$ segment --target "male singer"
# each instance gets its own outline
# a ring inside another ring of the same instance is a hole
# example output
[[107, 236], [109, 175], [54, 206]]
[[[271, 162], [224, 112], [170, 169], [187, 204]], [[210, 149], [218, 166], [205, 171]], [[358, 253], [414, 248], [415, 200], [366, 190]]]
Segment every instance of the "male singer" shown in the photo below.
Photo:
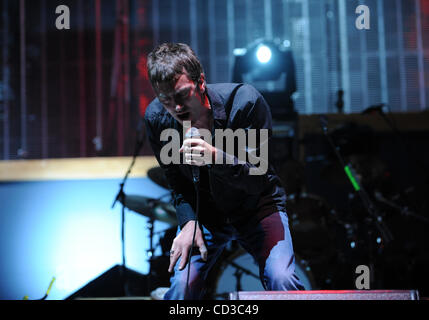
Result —
[[[171, 246], [169, 272], [173, 272], [170, 289], [165, 293], [164, 300], [202, 299], [208, 273], [229, 241], [235, 240], [250, 253], [258, 264], [261, 282], [265, 290], [299, 290], [304, 289], [295, 272], [294, 254], [285, 206], [286, 196], [279, 179], [270, 165], [264, 174], [251, 174], [254, 164], [233, 153], [220, 149], [196, 135], [182, 134], [185, 121], [197, 132], [207, 130], [215, 137], [217, 129], [246, 132], [253, 130], [267, 130], [271, 134], [272, 119], [269, 106], [257, 90], [247, 84], [206, 84], [202, 65], [191, 48], [187, 44], [163, 43], [148, 55], [148, 75], [157, 98], [150, 103], [145, 114], [145, 124], [150, 143], [160, 165], [164, 170], [170, 186], [179, 225], [177, 235]], [[168, 142], [160, 135], [165, 129], [176, 130], [180, 133], [180, 152], [183, 156], [182, 164], [166, 163], [161, 156], [161, 150]], [[258, 153], [259, 145], [256, 149], [246, 148], [247, 153]], [[193, 243], [196, 250], [188, 257]], [[190, 272], [188, 276], [188, 259], [190, 259]]]

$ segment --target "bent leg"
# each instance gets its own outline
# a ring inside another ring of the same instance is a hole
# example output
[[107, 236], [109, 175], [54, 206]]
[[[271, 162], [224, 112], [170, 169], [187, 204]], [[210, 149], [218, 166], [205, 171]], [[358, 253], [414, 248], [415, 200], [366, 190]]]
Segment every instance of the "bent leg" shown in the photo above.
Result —
[[266, 290], [280, 291], [293, 290], [305, 290], [295, 271], [295, 259], [288, 221], [286, 214], [282, 212], [278, 212], [268, 216], [261, 220], [259, 224], [246, 228], [240, 235], [239, 241], [243, 246], [255, 259], [259, 265], [261, 282]]

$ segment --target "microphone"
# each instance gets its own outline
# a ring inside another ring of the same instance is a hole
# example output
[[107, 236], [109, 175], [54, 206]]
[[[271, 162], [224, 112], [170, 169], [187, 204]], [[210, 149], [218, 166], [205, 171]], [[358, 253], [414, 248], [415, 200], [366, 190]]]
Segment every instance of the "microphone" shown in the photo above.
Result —
[[363, 115], [368, 114], [376, 112], [383, 112], [383, 107], [385, 104], [383, 103], [381, 104], [373, 105], [367, 108], [360, 113]]
[[[197, 127], [192, 127], [186, 132], [185, 137], [185, 139], [194, 138], [200, 138], [201, 136]], [[198, 166], [192, 165], [191, 164], [193, 179], [194, 184], [195, 184], [199, 183], [200, 175], [200, 171]]]

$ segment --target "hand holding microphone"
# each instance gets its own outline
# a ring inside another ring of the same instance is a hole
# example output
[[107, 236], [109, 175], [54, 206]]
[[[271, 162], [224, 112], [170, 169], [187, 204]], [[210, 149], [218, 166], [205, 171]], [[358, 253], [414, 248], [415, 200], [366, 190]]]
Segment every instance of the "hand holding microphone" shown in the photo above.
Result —
[[[204, 242], [204, 237], [199, 227], [197, 227], [198, 222], [199, 200], [199, 194], [198, 189], [200, 172], [198, 167], [212, 162], [213, 153], [216, 153], [216, 149], [202, 139], [198, 128], [192, 127], [185, 133], [185, 138], [180, 151], [185, 153], [185, 159], [186, 163], [192, 166], [193, 181], [197, 192], [196, 221], [191, 220], [185, 224], [185, 225], [173, 242], [172, 249], [170, 253], [170, 259], [169, 272], [172, 272], [180, 256], [181, 258], [181, 262], [179, 266], [179, 270], [183, 270], [188, 262], [190, 265], [190, 258], [192, 255], [192, 250], [195, 244], [199, 248], [202, 260], [207, 261], [208, 252]], [[188, 287], [190, 272], [190, 266], [188, 266], [187, 289]]]
[[184, 142], [182, 146], [179, 151], [185, 153], [185, 160], [187, 164], [194, 166], [203, 166], [208, 164], [212, 164], [216, 159], [217, 149], [202, 139], [199, 131], [196, 127], [191, 127], [186, 133]]

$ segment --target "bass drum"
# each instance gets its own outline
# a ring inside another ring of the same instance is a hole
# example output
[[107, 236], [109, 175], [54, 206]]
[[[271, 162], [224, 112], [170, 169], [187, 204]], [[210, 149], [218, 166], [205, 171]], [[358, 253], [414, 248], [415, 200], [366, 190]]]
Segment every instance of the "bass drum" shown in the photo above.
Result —
[[325, 259], [333, 254], [333, 237], [330, 226], [336, 218], [335, 212], [323, 198], [313, 194], [302, 193], [300, 194], [289, 194], [286, 201], [286, 211], [289, 219], [289, 223], [293, 244], [295, 251], [300, 253], [301, 257], [312, 262]]
[[[207, 289], [206, 299], [223, 300], [229, 299], [229, 293], [239, 291], [265, 291], [259, 279], [259, 268], [252, 256], [241, 248], [234, 250], [227, 250], [223, 253], [219, 263], [212, 270], [210, 278], [208, 282], [214, 285]], [[306, 290], [315, 290], [315, 283], [308, 263], [295, 254], [295, 272]]]

